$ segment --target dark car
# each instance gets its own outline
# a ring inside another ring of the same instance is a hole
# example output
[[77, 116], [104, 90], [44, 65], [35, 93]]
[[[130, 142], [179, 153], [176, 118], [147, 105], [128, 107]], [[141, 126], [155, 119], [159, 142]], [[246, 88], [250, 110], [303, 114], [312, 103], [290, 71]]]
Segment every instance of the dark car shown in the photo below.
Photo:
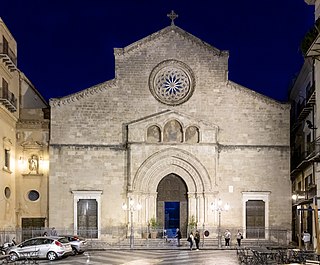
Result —
[[87, 241], [82, 237], [74, 235], [75, 236], [69, 235], [63, 235], [63, 237], [67, 238], [71, 245], [72, 249], [73, 255], [80, 254], [84, 253], [87, 249]]

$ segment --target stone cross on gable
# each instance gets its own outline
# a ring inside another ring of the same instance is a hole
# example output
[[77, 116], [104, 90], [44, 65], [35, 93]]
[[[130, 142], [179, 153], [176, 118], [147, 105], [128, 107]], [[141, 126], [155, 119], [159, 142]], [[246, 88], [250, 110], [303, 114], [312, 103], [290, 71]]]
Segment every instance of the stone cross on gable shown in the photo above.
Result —
[[167, 18], [168, 16], [171, 20], [171, 25], [174, 25], [174, 18], [175, 20], [178, 16], [172, 9], [171, 13], [167, 14]]

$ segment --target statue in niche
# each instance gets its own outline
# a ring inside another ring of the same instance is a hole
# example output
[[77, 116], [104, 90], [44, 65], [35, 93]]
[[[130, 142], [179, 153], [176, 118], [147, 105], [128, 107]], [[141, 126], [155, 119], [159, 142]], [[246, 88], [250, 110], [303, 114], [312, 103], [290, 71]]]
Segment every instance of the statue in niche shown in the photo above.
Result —
[[198, 143], [199, 141], [199, 135], [198, 130], [195, 126], [191, 126], [187, 128], [185, 135], [186, 142], [191, 143]]
[[175, 120], [171, 120], [165, 125], [164, 130], [164, 141], [167, 142], [182, 142], [182, 132], [181, 125]]
[[38, 156], [36, 155], [31, 155], [31, 156], [28, 161], [29, 163], [29, 174], [34, 173], [34, 174], [38, 174], [39, 170], [39, 165]]
[[148, 142], [160, 142], [161, 138], [160, 129], [158, 126], [154, 125], [152, 126], [150, 126], [147, 131], [147, 138]]

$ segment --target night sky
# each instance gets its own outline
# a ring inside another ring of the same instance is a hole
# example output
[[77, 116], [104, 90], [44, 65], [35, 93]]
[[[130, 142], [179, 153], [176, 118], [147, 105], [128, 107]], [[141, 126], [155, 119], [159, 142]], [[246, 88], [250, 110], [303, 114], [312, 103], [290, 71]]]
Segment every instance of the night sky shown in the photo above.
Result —
[[290, 84], [302, 66], [303, 59], [300, 49], [301, 41], [314, 22], [314, 6], [309, 6], [302, 0], [267, 0], [263, 1], [245, 0], [157, 0], [0, 0], [0, 16], [10, 30], [18, 44], [18, 68], [28, 77], [45, 99], [62, 97], [114, 78], [114, 63], [113, 48], [122, 48], [170, 25], [170, 19], [166, 16], [172, 9], [179, 15], [174, 24], [220, 50], [229, 50], [229, 79], [248, 88], [280, 101], [286, 101]]

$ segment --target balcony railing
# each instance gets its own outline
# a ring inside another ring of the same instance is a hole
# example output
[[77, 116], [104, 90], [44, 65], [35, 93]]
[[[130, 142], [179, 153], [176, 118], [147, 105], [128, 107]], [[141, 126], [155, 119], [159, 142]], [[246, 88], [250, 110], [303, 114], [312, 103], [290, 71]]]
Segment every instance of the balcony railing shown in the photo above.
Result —
[[9, 91], [9, 89], [5, 87], [0, 87], [0, 101], [9, 111], [14, 112], [17, 110], [17, 99], [13, 93]]
[[307, 186], [305, 191], [294, 191], [293, 194], [292, 198], [293, 200], [293, 204], [303, 204], [304, 202], [312, 200], [316, 195], [316, 185], [314, 184]]
[[313, 27], [314, 28], [311, 28], [305, 36], [301, 43], [300, 47], [302, 52], [305, 57], [310, 56], [318, 56], [320, 55], [319, 46], [318, 48], [319, 44], [318, 42], [319, 40], [320, 19], [318, 18]]
[[304, 120], [309, 114], [313, 109], [313, 107], [315, 99], [315, 93], [313, 90], [314, 94], [313, 92], [308, 99], [305, 99], [297, 105], [297, 110], [298, 122], [300, 122]]
[[13, 71], [17, 69], [17, 57], [16, 55], [11, 49], [4, 46], [3, 43], [0, 43], [0, 57], [5, 64], [9, 69], [11, 71]]

